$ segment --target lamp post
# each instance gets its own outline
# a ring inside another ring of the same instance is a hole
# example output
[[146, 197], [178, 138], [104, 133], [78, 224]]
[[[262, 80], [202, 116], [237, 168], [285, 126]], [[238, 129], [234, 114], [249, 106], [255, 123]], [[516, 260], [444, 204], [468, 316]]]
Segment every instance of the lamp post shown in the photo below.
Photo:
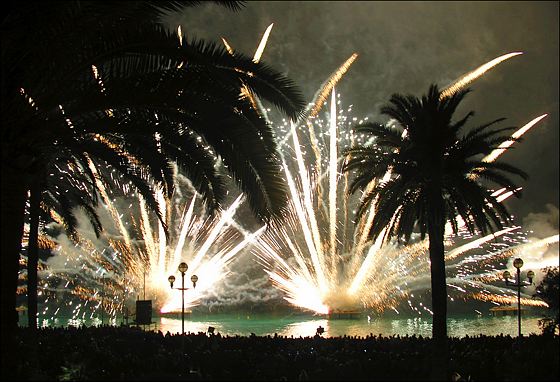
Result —
[[[186, 271], [188, 270], [188, 266], [185, 262], [181, 262], [178, 267], [179, 272], [181, 273], [182, 279], [182, 288], [174, 288], [175, 289], [181, 290], [182, 296], [182, 333], [184, 336], [184, 291], [191, 288], [185, 288], [184, 280]], [[196, 282], [198, 281], [198, 277], [195, 275], [191, 275], [191, 281], [194, 289], [196, 286]], [[167, 277], [171, 287], [173, 289], [173, 285], [176, 279], [174, 275]]]
[[506, 270], [503, 274], [503, 278], [505, 279], [506, 285], [511, 286], [517, 287], [517, 294], [518, 316], [518, 337], [521, 337], [521, 315], [520, 292], [521, 286], [532, 285], [532, 280], [534, 277], [535, 273], [531, 270], [527, 272], [527, 277], [530, 282], [522, 282], [521, 279], [520, 270], [523, 265], [523, 260], [520, 258], [516, 258], [513, 263], [513, 264], [516, 269], [516, 281], [514, 282], [508, 281], [511, 276], [510, 272]]
[[101, 326], [103, 326], [104, 322], [104, 307], [105, 289], [105, 282], [106, 278], [103, 276], [101, 279], [102, 284], [101, 301]]

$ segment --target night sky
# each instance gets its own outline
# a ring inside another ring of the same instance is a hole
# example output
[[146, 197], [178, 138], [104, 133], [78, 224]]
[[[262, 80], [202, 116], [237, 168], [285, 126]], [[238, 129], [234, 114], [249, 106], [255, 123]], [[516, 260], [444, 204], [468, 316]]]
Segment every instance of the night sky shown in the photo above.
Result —
[[472, 91], [458, 110], [457, 119], [472, 109], [476, 114], [471, 120], [471, 127], [502, 117], [508, 118], [498, 127], [513, 126], [520, 127], [541, 114], [549, 113], [547, 118], [525, 134], [524, 140], [499, 159], [519, 167], [531, 175], [528, 182], [515, 178], [524, 191], [522, 200], [511, 198], [506, 203], [518, 222], [535, 220], [536, 216], [544, 217], [558, 233], [559, 85], [559, 2], [338, 2], [318, 1], [302, 2], [246, 2], [244, 9], [237, 13], [210, 3], [170, 15], [165, 20], [175, 29], [179, 23], [188, 39], [195, 37], [220, 43], [223, 36], [234, 49], [252, 56], [266, 28], [272, 22], [274, 26], [261, 61], [285, 73], [298, 84], [308, 102], [328, 76], [354, 52], [360, 55], [337, 86], [344, 107], [353, 104], [353, 116], [383, 122], [388, 120], [378, 112], [394, 93], [424, 95], [432, 82], [445, 87], [462, 75], [503, 54], [521, 50], [525, 53], [501, 64], [470, 85]]

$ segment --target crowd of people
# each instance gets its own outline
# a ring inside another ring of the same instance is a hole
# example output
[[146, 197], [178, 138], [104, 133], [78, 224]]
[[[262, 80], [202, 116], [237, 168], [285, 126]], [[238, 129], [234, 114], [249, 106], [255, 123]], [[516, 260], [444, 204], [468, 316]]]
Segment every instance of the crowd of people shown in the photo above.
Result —
[[[278, 381], [293, 380], [426, 380], [430, 378], [431, 358], [431, 338], [417, 336], [384, 336], [371, 334], [365, 337], [349, 336], [324, 338], [319, 332], [314, 337], [256, 336], [224, 336], [219, 333], [189, 333], [185, 335], [149, 331], [128, 327], [88, 327], [45, 328], [34, 331], [21, 327], [17, 334], [17, 347], [18, 361], [14, 369], [17, 379], [26, 380], [270, 380]], [[531, 335], [518, 338], [507, 335], [491, 336], [480, 336], [449, 339], [451, 380], [559, 380], [559, 336]]]

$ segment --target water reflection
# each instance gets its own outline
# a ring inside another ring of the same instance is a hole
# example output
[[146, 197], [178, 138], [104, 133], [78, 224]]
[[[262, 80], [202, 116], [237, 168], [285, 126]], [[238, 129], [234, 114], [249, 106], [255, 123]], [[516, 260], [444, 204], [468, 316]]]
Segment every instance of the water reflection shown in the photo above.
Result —
[[[181, 319], [176, 319], [164, 317], [161, 317], [160, 321], [159, 330], [165, 332], [169, 331], [171, 333], [181, 333], [182, 326], [181, 323]], [[199, 322], [195, 321], [185, 320], [185, 324], [184, 327], [185, 333], [192, 333], [207, 332], [208, 327], [214, 325], [211, 325], [206, 322]], [[220, 330], [216, 327], [217, 331]]]
[[[288, 337], [305, 337], [316, 335], [318, 326], [324, 329], [323, 337], [354, 336], [364, 337], [368, 335], [413, 335], [427, 337], [431, 337], [432, 324], [430, 319], [417, 318], [389, 319], [385, 318], [373, 319], [349, 319], [329, 320], [317, 317], [302, 319], [255, 317], [244, 317], [218, 316], [211, 319], [192, 317], [185, 321], [185, 331], [193, 333], [206, 332], [209, 326], [215, 327], [215, 332], [224, 335], [272, 335], [276, 334]], [[469, 318], [448, 318], [448, 335], [452, 337], [476, 336], [481, 334], [488, 335], [506, 335], [517, 336], [517, 317], [485, 317], [477, 316]], [[177, 333], [181, 331], [181, 319], [162, 318], [157, 329], [164, 332]], [[539, 317], [527, 317], [522, 319], [522, 334], [527, 335], [532, 333], [539, 334], [540, 330], [538, 324]]]
[[[328, 320], [322, 317], [299, 317], [255, 316], [236, 314], [224, 315], [192, 315], [185, 319], [185, 333], [207, 333], [209, 326], [215, 327], [215, 333], [231, 336], [239, 335], [246, 336], [253, 334], [261, 336], [278, 334], [287, 337], [307, 337], [316, 335], [318, 326], [324, 328], [323, 337], [354, 336], [364, 337], [370, 335], [380, 335], [384, 336], [397, 335], [413, 335], [427, 337], [431, 337], [431, 320], [418, 317], [393, 319], [389, 318], [369, 318]], [[476, 336], [480, 334], [489, 335], [498, 335], [502, 333], [506, 335], [517, 336], [517, 318], [513, 316], [497, 317], [473, 316], [475, 317], [458, 317], [448, 318], [448, 335], [452, 337]], [[74, 319], [59, 317], [52, 319], [39, 319], [40, 327], [53, 326], [96, 326], [102, 324], [98, 318], [88, 319]], [[168, 331], [173, 334], [181, 332], [181, 318], [177, 317], [153, 317], [154, 324], [144, 329], [161, 330], [164, 334]], [[541, 333], [538, 324], [539, 317], [522, 317], [522, 333], [526, 335], [533, 333]], [[112, 317], [111, 321], [105, 318], [104, 324], [121, 325], [123, 321]]]
[[321, 326], [324, 330], [322, 336], [333, 336], [331, 328], [329, 325], [329, 320], [325, 319], [317, 319], [308, 321], [296, 322], [288, 324], [284, 329], [278, 332], [278, 335], [289, 337], [298, 337], [313, 336], [317, 333], [317, 329]]

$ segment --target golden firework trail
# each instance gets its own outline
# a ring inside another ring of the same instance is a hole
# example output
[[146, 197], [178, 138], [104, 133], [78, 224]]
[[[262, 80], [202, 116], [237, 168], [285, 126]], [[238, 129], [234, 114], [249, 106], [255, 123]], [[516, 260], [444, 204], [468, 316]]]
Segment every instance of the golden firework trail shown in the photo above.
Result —
[[486, 73], [489, 70], [493, 68], [499, 64], [515, 56], [523, 54], [523, 52], [513, 52], [498, 57], [488, 62], [474, 70], [468, 73], [461, 77], [453, 83], [440, 92], [440, 100], [451, 96]]
[[[515, 143], [515, 140], [508, 140], [502, 144], [490, 154], [481, 160], [488, 163], [495, 161], [498, 157], [504, 153], [508, 147]], [[511, 138], [516, 139], [520, 137], [528, 131], [539, 122], [543, 119], [549, 115], [545, 113], [545, 114], [535, 118], [512, 134]]]
[[483, 244], [504, 234], [521, 228], [522, 227], [509, 227], [494, 233], [485, 236], [458, 247], [454, 249], [449, 251], [445, 256], [445, 260], [447, 261], [451, 260], [464, 253], [468, 251], [473, 249], [480, 248], [482, 244]]
[[253, 58], [253, 62], [258, 63], [260, 60], [266, 46], [268, 39], [269, 36], [273, 26], [272, 22], [267, 28], [264, 33], [262, 38], [256, 51]]
[[[512, 247], [508, 249], [508, 250], [512, 256], [515, 256], [523, 254], [531, 253], [538, 249], [546, 248], [553, 244], [559, 243], [559, 236], [557, 233], [556, 235], [552, 235], [545, 238], [526, 243], [520, 244]], [[525, 263], [523, 267], [530, 267], [543, 268], [551, 266], [558, 266], [558, 258], [554, 258], [544, 261], [539, 260], [539, 263]]]
[[[465, 297], [470, 298], [481, 301], [488, 302], [492, 302], [498, 305], [513, 305], [517, 304], [517, 297], [509, 296], [503, 296], [496, 294], [485, 292], [480, 292], [476, 293], [471, 293], [466, 295]], [[536, 300], [525, 297], [521, 297], [520, 300], [520, 304], [524, 306], [528, 306], [548, 308], [549, 306], [547, 303], [541, 300]]]
[[[514, 191], [509, 191], [497, 197], [496, 200], [499, 202], [501, 202], [505, 200], [514, 194]], [[519, 191], [523, 188], [519, 187], [515, 189], [515, 191]]]
[[179, 45], [182, 46], [183, 44], [183, 35], [181, 26], [179, 25], [177, 28], [177, 33], [179, 41]]
[[327, 80], [321, 87], [314, 97], [313, 104], [310, 112], [308, 118], [312, 118], [316, 116], [319, 112], [327, 100], [328, 96], [336, 85], [348, 70], [355, 60], [357, 59], [358, 55], [357, 53], [353, 53]]
[[[268, 121], [268, 118], [266, 110], [263, 106], [259, 99], [250, 91], [246, 85], [242, 85], [240, 97], [247, 98], [251, 104], [253, 108], [257, 111]], [[255, 53], [253, 59], [253, 63], [258, 63], [261, 58], [265, 48], [271, 31], [273, 26], [273, 23], [268, 26], [263, 35]], [[221, 39], [229, 54], [233, 56], [235, 51], [223, 36]]]
[[[97, 81], [99, 85], [101, 93], [105, 93], [106, 89], [102, 79], [102, 77], [98, 69], [95, 65], [92, 65], [92, 70], [94, 77]], [[111, 109], [107, 109], [106, 111], [105, 109], [105, 114], [110, 117], [114, 116], [113, 115], [113, 110]], [[62, 111], [62, 106], [60, 106], [60, 107]]]
[[316, 216], [313, 208], [308, 208], [313, 206], [312, 199], [312, 194], [313, 187], [306, 168], [298, 138], [295, 124], [291, 121], [293, 143], [300, 177], [299, 180], [303, 186], [302, 190], [297, 187], [296, 181], [292, 176], [285, 162], [284, 167], [293, 203], [298, 217], [302, 222], [306, 222], [303, 226], [305, 241], [310, 252], [313, 266], [318, 278], [318, 284], [323, 292], [326, 288], [326, 279], [323, 267], [324, 258], [323, 253], [323, 248]]
[[100, 193], [109, 211], [115, 222], [117, 222], [118, 226], [128, 250], [130, 250], [131, 241], [127, 231], [123, 223], [121, 216], [115, 208], [111, 200], [103, 183], [101, 182], [99, 174], [96, 167], [93, 162], [85, 152], [84, 154], [88, 161], [88, 165], [93, 174], [94, 174], [96, 186]]
[[[274, 24], [272, 22], [267, 28], [264, 33], [254, 54], [253, 58], [253, 62], [258, 63], [261, 58], [267, 43], [270, 33]], [[225, 47], [229, 54], [234, 55], [234, 51], [231, 45], [227, 41], [224, 37], [220, 37]]]
[[[312, 148], [316, 158], [316, 163], [321, 163], [321, 151], [318, 146], [318, 141], [315, 134], [311, 121], [319, 112], [327, 100], [328, 94], [331, 93], [333, 98], [335, 96], [335, 92], [334, 88], [348, 70], [353, 63], [358, 58], [358, 53], [354, 53], [341, 65], [335, 71], [322, 85], [316, 93], [311, 104], [309, 115], [306, 122]], [[319, 202], [323, 200], [322, 196], [323, 190], [320, 181], [318, 184]], [[335, 103], [331, 102], [331, 109], [336, 107]], [[315, 170], [320, 172], [320, 167]], [[336, 124], [336, 120], [330, 124]], [[334, 110], [334, 111], [336, 115], [336, 110]]]
[[[338, 175], [337, 166], [338, 162], [337, 141], [337, 123], [336, 118], [331, 118], [330, 123], [329, 136], [330, 134], [329, 157], [329, 212], [330, 234], [330, 249], [331, 253], [335, 253], [337, 245], [336, 240], [337, 220], [337, 193]], [[330, 112], [332, 117], [337, 115], [335, 90], [333, 86]], [[336, 267], [336, 256], [331, 256], [332, 260], [331, 268]]]
[[232, 48], [224, 37], [221, 38], [224, 45], [229, 54], [233, 56], [234, 54], [233, 48]]
[[[499, 189], [490, 195], [496, 197], [497, 202], [501, 202], [507, 199], [514, 194], [514, 192], [520, 191], [523, 188], [519, 187], [514, 191], [502, 192], [506, 190], [506, 188]], [[461, 229], [466, 226], [465, 222], [461, 216], [456, 216], [458, 229]], [[447, 221], [445, 228], [445, 235], [452, 235], [453, 229], [451, 223]], [[472, 179], [472, 173], [470, 176]]]
[[[513, 140], [509, 140], [502, 143], [499, 147], [494, 150], [488, 155], [482, 159], [482, 162], [490, 163], [494, 161], [503, 154], [506, 150], [508, 148], [516, 142], [515, 139], [519, 138], [528, 131], [539, 122], [545, 118], [549, 114], [544, 114], [540, 116], [535, 118], [512, 134], [511, 136]], [[514, 192], [510, 191], [504, 195], [503, 195], [496, 199], [501, 202], [513, 194]], [[469, 178], [473, 180], [477, 179], [479, 176], [473, 172], [469, 174]], [[480, 170], [479, 167], [472, 171]]]
[[[309, 144], [311, 147], [315, 156], [315, 164], [310, 164], [317, 166], [312, 170], [317, 173], [321, 173], [321, 167], [322, 157], [321, 150], [319, 147], [319, 141], [315, 133], [312, 121], [320, 110], [325, 105], [328, 95], [332, 92], [334, 98], [334, 87], [339, 82], [358, 56], [355, 52], [325, 81], [316, 93], [306, 112], [307, 116], [302, 123], [306, 124], [309, 137]], [[317, 192], [318, 196], [317, 200], [320, 205], [323, 201], [323, 187], [322, 182], [317, 182]], [[288, 141], [292, 133], [291, 131], [287, 134], [279, 142], [279, 147], [282, 148]], [[282, 150], [279, 154], [283, 155]], [[331, 108], [333, 107], [331, 101]]]
[[[321, 87], [315, 96], [310, 108], [309, 107], [311, 117], [315, 116], [323, 106], [329, 94], [336, 84], [343, 76], [358, 56], [355, 52], [337, 69]], [[266, 110], [262, 105], [257, 97], [250, 93], [244, 85], [241, 91], [241, 96], [249, 99], [254, 109], [259, 111], [264, 117], [268, 121]], [[259, 62], [269, 37], [273, 24], [270, 24], [264, 33], [262, 37], [253, 59], [255, 63]], [[321, 152], [317, 145], [317, 139], [314, 134], [314, 131], [309, 120], [307, 122], [309, 132], [311, 139], [311, 145], [316, 156], [316, 162], [321, 163]], [[222, 36], [222, 40], [228, 52], [233, 55], [233, 50], [229, 43]], [[317, 190], [320, 195], [318, 199], [321, 203], [323, 193], [321, 184], [319, 181]], [[285, 144], [287, 139], [291, 136], [291, 132], [278, 144], [281, 146]]]

